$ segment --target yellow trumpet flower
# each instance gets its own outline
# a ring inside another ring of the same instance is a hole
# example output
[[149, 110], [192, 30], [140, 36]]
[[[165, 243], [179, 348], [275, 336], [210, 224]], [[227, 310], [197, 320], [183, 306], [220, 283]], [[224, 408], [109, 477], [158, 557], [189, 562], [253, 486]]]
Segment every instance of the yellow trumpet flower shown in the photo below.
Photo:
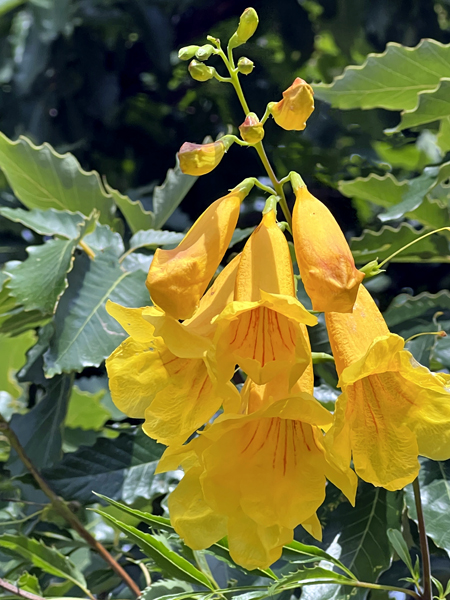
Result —
[[210, 321], [233, 298], [236, 273], [239, 260], [239, 255], [223, 270], [201, 301], [198, 310], [192, 319], [181, 323], [153, 307], [130, 309], [111, 302], [107, 302], [107, 310], [122, 326], [130, 336], [113, 352], [106, 362], [112, 399], [118, 408], [130, 417], [146, 419], [142, 428], [151, 437], [164, 444], [182, 443], [217, 412], [223, 402], [239, 402], [238, 391], [230, 384], [222, 385], [219, 393], [204, 360], [204, 355], [210, 347], [215, 328]]
[[450, 459], [450, 374], [433, 373], [418, 363], [408, 351], [404, 350], [404, 340], [397, 335], [390, 333], [382, 316], [368, 291], [361, 284], [352, 314], [327, 313], [326, 321], [342, 392], [336, 403], [335, 423], [328, 433], [325, 442], [333, 456], [343, 466], [349, 464], [352, 456], [356, 473], [366, 481], [389, 490], [401, 489], [415, 479], [419, 471], [418, 454], [436, 460]]
[[196, 309], [201, 298], [218, 267], [228, 247], [238, 219], [241, 203], [253, 186], [253, 181], [245, 180], [228, 194], [211, 204], [197, 220], [177, 247], [172, 250], [156, 249], [147, 278], [146, 284], [153, 302], [166, 313], [177, 319], [189, 319]]
[[220, 382], [230, 381], [237, 363], [258, 385], [266, 383], [283, 371], [291, 385], [300, 377], [310, 360], [310, 350], [301, 325], [316, 325], [317, 318], [310, 314], [295, 297], [293, 270], [288, 245], [284, 235], [278, 227], [274, 210], [270, 210], [264, 216], [244, 247], [236, 278], [234, 301], [228, 305], [216, 319], [217, 329], [215, 336], [215, 356], [210, 360]]
[[310, 193], [299, 177], [294, 175], [291, 180], [295, 191], [296, 197], [293, 213], [293, 234], [296, 255], [301, 277], [307, 293], [311, 299], [314, 310], [328, 312], [351, 312], [355, 301], [359, 286], [365, 275], [356, 269], [353, 257], [347, 242], [338, 224], [327, 207]]

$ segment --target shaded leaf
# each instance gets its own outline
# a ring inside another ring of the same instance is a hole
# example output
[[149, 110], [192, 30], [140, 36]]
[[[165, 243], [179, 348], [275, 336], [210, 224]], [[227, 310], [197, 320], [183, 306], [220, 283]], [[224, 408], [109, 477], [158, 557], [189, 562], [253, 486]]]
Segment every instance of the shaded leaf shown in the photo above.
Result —
[[417, 100], [417, 105], [412, 109], [401, 112], [401, 123], [389, 132], [398, 132], [404, 129], [409, 128], [428, 123], [450, 116], [450, 79], [444, 77], [435, 89], [427, 90], [419, 93]]
[[32, 209], [34, 210], [14, 209], [5, 207], [0, 209], [0, 214], [11, 221], [18, 222], [40, 234], [50, 236], [57, 235], [69, 239], [75, 239], [79, 237], [81, 224], [85, 221], [85, 216], [80, 213], [74, 213], [54, 209], [44, 210]]
[[444, 154], [450, 150], [450, 117], [441, 120], [439, 130], [437, 137], [437, 143], [442, 153]]
[[86, 583], [83, 575], [69, 559], [54, 548], [46, 546], [42, 542], [22, 536], [4, 534], [0, 536], [0, 546], [20, 555], [36, 567], [51, 575], [71, 581], [75, 585], [86, 591]]
[[390, 110], [409, 110], [415, 108], [418, 92], [436, 88], [441, 78], [449, 76], [448, 65], [450, 61], [450, 45], [444, 45], [434, 40], [424, 39], [414, 48], [406, 47], [394, 42], [388, 43], [385, 51], [381, 54], [369, 54], [363, 65], [347, 67], [342, 75], [338, 77], [330, 84], [314, 84], [314, 91], [317, 98], [329, 102], [332, 106], [343, 109], [361, 108], [368, 109], [378, 107]]
[[[26, 453], [31, 459], [35, 467], [39, 469], [49, 467], [59, 460], [61, 456], [62, 438], [62, 429], [67, 410], [68, 403], [73, 382], [73, 376], [57, 376], [49, 382], [45, 395], [40, 402], [33, 407], [29, 412], [23, 415], [14, 414], [10, 422], [10, 426], [16, 434]], [[13, 475], [18, 475], [28, 471], [12, 448], [9, 460], [6, 465]]]
[[408, 547], [404, 538], [400, 530], [394, 529], [388, 529], [387, 532], [388, 538], [393, 548], [399, 557], [407, 566], [411, 574], [414, 575], [414, 571], [413, 566]]
[[36, 338], [34, 331], [27, 331], [16, 337], [10, 337], [0, 334], [0, 391], [7, 391], [12, 397], [17, 398], [21, 395], [22, 391], [15, 378], [16, 373], [24, 364], [26, 360], [26, 353], [35, 342]]
[[129, 197], [110, 187], [105, 179], [104, 181], [105, 188], [121, 211], [127, 222], [132, 233], [135, 233], [141, 230], [151, 229], [154, 225], [155, 218], [153, 212], [145, 210], [142, 204], [139, 200], [133, 201]]
[[0, 167], [3, 171], [12, 189], [21, 202], [28, 208], [68, 210], [74, 212], [79, 212], [87, 216], [96, 208], [100, 213], [99, 221], [103, 223], [113, 222], [114, 206], [111, 196], [103, 189], [99, 176], [95, 171], [87, 172], [83, 170], [75, 157], [70, 152], [63, 155], [59, 154], [47, 143], [37, 147], [26, 137], [22, 136], [16, 141], [12, 141], [0, 132]]
[[164, 183], [160, 186], [156, 186], [153, 195], [153, 207], [154, 221], [153, 228], [160, 229], [185, 197], [197, 179], [197, 177], [184, 174], [181, 170], [177, 161], [175, 168], [167, 171], [166, 177]]
[[155, 474], [155, 469], [164, 449], [164, 447], [145, 435], [142, 431], [121, 433], [119, 437], [113, 440], [100, 437], [92, 447], [81, 447], [74, 453], [66, 454], [61, 462], [43, 473], [46, 479], [56, 491], [68, 500], [77, 500], [82, 503], [92, 503], [98, 501], [93, 491], [100, 492], [115, 500], [121, 500], [131, 504], [138, 498], [150, 499], [168, 493], [179, 478], [172, 474]]
[[229, 248], [230, 248], [244, 240], [248, 238], [254, 230], [254, 227], [247, 227], [249, 228], [239, 229], [237, 227], [233, 233], [232, 238], [230, 242]]
[[301, 569], [282, 578], [277, 582], [271, 586], [270, 591], [272, 594], [279, 593], [286, 590], [293, 589], [306, 585], [329, 584], [329, 583], [339, 585], [352, 585], [353, 580], [343, 575], [322, 567], [313, 567]]
[[148, 587], [143, 590], [141, 597], [142, 600], [156, 600], [163, 596], [165, 597], [169, 595], [180, 594], [187, 594], [185, 593], [193, 594], [193, 589], [191, 585], [183, 581], [177, 580], [168, 580], [160, 580], [153, 583]]
[[94, 394], [81, 391], [77, 386], [73, 386], [68, 407], [65, 423], [65, 427], [75, 428], [79, 428], [83, 430], [100, 430], [110, 417], [110, 412], [100, 403], [107, 390], [102, 390]]
[[[361, 264], [377, 259], [381, 262], [403, 247], [432, 230], [427, 228], [417, 230], [408, 223], [402, 223], [396, 228], [386, 225], [376, 232], [371, 230], [364, 230], [362, 236], [350, 239], [350, 246], [356, 263]], [[442, 235], [436, 234], [417, 242], [393, 258], [391, 262], [450, 262], [450, 251], [448, 239]]]
[[150, 248], [167, 245], [178, 244], [183, 239], [185, 234], [181, 233], [162, 230], [149, 229], [145, 231], [140, 231], [130, 238], [130, 251], [133, 251], [139, 248], [146, 247], [150, 247]]
[[69, 275], [69, 287], [59, 302], [55, 317], [55, 332], [50, 342], [49, 348], [44, 355], [44, 369], [48, 377], [63, 372], [78, 371], [87, 366], [99, 366], [102, 362], [119, 344], [126, 336], [120, 325], [106, 312], [105, 305], [108, 299], [128, 307], [139, 307], [150, 303], [145, 284], [146, 274], [140, 270], [129, 272], [121, 268], [114, 248], [108, 247], [91, 260], [84, 256], [77, 257], [72, 271]]
[[112, 499], [103, 494], [95, 493], [95, 495], [121, 511], [133, 517], [155, 529], [173, 533], [174, 529], [171, 524], [170, 519], [132, 508], [122, 503]]
[[184, 558], [169, 548], [161, 541], [150, 534], [142, 532], [134, 527], [122, 522], [101, 510], [97, 509], [96, 512], [102, 516], [105, 520], [126, 534], [128, 540], [138, 545], [144, 553], [154, 561], [159, 568], [166, 574], [177, 579], [198, 585], [201, 585], [212, 590], [214, 589], [209, 579], [200, 571]]
[[346, 573], [347, 576], [354, 578], [354, 576], [340, 560], [334, 557], [318, 547], [304, 544], [295, 540], [283, 547], [283, 558], [292, 561], [299, 557], [303, 557], [306, 556], [315, 558], [317, 560], [324, 560], [333, 564]]

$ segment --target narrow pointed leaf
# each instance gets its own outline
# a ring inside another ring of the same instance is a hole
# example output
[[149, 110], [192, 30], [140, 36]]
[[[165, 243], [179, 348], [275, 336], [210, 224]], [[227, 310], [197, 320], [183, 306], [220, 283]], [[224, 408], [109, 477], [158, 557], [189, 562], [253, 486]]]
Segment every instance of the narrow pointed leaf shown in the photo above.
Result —
[[156, 187], [153, 194], [153, 205], [154, 221], [153, 228], [160, 229], [176, 209], [187, 194], [197, 179], [197, 177], [184, 174], [181, 170], [177, 161], [175, 168], [167, 170], [166, 179], [162, 185]]

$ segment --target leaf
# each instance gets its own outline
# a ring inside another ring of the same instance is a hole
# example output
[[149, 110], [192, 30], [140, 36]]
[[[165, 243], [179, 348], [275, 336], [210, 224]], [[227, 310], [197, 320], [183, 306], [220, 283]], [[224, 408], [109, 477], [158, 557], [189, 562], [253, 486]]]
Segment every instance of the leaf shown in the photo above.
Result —
[[156, 600], [162, 597], [167, 597], [168, 595], [181, 594], [188, 594], [191, 598], [193, 594], [193, 589], [191, 585], [183, 581], [177, 580], [165, 580], [160, 580], [153, 583], [143, 590], [141, 596], [141, 600]]
[[79, 237], [81, 224], [85, 221], [85, 216], [80, 213], [71, 213], [67, 211], [55, 210], [56, 209], [40, 210], [36, 209], [30, 210], [24, 210], [20, 208], [14, 209], [13, 208], [0, 208], [0, 215], [12, 221], [21, 223], [26, 227], [42, 235], [52, 236], [57, 235], [69, 239], [75, 239]]
[[6, 548], [21, 556], [38, 568], [51, 575], [65, 579], [70, 581], [84, 591], [86, 591], [86, 583], [83, 575], [69, 559], [55, 549], [44, 545], [43, 542], [21, 536], [6, 534], [0, 535], [0, 547]]
[[[425, 529], [427, 534], [437, 546], [444, 549], [450, 557], [450, 461], [441, 462], [437, 462], [426, 459], [421, 459], [421, 467], [419, 475], [420, 490], [425, 523]], [[417, 515], [412, 485], [405, 487], [405, 500], [410, 517], [417, 523]]]
[[129, 197], [110, 187], [104, 178], [103, 181], [105, 188], [121, 211], [127, 222], [133, 234], [141, 230], [147, 230], [153, 228], [155, 218], [153, 212], [145, 210], [142, 204], [139, 200], [133, 201]]
[[172, 533], [175, 531], [171, 524], [170, 519], [159, 516], [132, 508], [122, 503], [112, 499], [102, 494], [95, 492], [95, 495], [111, 505], [117, 508], [123, 512], [138, 519], [142, 522], [155, 529], [165, 531]]
[[16, 337], [10, 337], [0, 334], [0, 391], [5, 391], [14, 398], [18, 398], [22, 393], [22, 389], [18, 384], [15, 378], [16, 372], [26, 363], [26, 353], [36, 340], [36, 336], [34, 331], [27, 331]]
[[149, 304], [149, 299], [145, 284], [146, 274], [140, 270], [132, 272], [126, 271], [120, 267], [115, 248], [108, 247], [101, 253], [97, 253], [94, 260], [90, 260], [85, 256], [76, 257], [73, 269], [69, 275], [69, 286], [58, 305], [54, 319], [55, 332], [50, 341], [50, 345], [44, 356], [44, 368], [47, 378], [62, 372], [80, 371], [87, 366], [99, 366], [102, 362], [119, 344], [126, 336], [121, 326], [106, 312], [105, 305], [108, 299], [128, 307], [137, 307]]
[[103, 189], [99, 176], [95, 171], [87, 172], [83, 170], [75, 157], [70, 152], [63, 155], [59, 154], [47, 143], [37, 147], [26, 137], [22, 136], [16, 141], [12, 141], [0, 132], [0, 166], [17, 198], [28, 208], [68, 210], [72, 212], [79, 212], [87, 216], [91, 214], [93, 209], [97, 209], [100, 213], [99, 219], [101, 223], [111, 223], [114, 215], [114, 205], [111, 196]]
[[450, 78], [443, 78], [435, 89], [427, 90], [419, 93], [416, 106], [412, 109], [402, 111], [401, 116], [401, 121], [398, 126], [386, 132], [393, 133], [398, 132], [407, 128], [411, 128], [438, 120], [450, 116]]
[[73, 386], [70, 398], [65, 424], [66, 427], [75, 428], [79, 428], [83, 430], [101, 430], [106, 421], [108, 421], [111, 415], [109, 411], [100, 403], [107, 390], [101, 390], [95, 394], [81, 391], [77, 386]]
[[135, 234], [134, 234], [130, 240], [130, 248], [128, 252], [131, 252], [139, 248], [146, 247], [154, 248], [155, 247], [180, 243], [183, 238], [184, 238], [185, 234], [170, 231], [150, 229], [145, 231], [139, 231]]
[[77, 500], [83, 504], [98, 501], [92, 491], [98, 491], [115, 500], [122, 500], [126, 503], [132, 504], [137, 498], [151, 499], [168, 493], [179, 478], [172, 474], [155, 474], [155, 469], [165, 448], [140, 431], [134, 433], [125, 432], [113, 440], [100, 437], [92, 447], [81, 447], [75, 452], [66, 454], [61, 462], [44, 472], [45, 477], [55, 491], [69, 500]]
[[[386, 225], [376, 232], [371, 230], [364, 230], [361, 236], [350, 239], [350, 247], [356, 263], [361, 265], [377, 259], [381, 262], [403, 247], [432, 230], [428, 228], [418, 230], [408, 223], [402, 223], [396, 228]], [[412, 245], [393, 258], [391, 262], [406, 262], [410, 263], [419, 262], [450, 262], [450, 252], [448, 239], [442, 235], [434, 234]]]
[[[10, 422], [10, 426], [16, 434], [27, 455], [31, 458], [34, 466], [39, 469], [49, 467], [60, 459], [62, 443], [62, 428], [66, 414], [68, 403], [73, 382], [73, 376], [57, 376], [49, 382], [45, 395], [40, 402], [33, 407], [29, 412], [23, 415], [14, 414]], [[14, 476], [27, 472], [25, 467], [13, 448], [6, 466]]]
[[44, 314], [52, 314], [59, 299], [67, 286], [67, 273], [72, 268], [74, 250], [78, 240], [52, 239], [39, 246], [33, 246], [26, 248], [29, 256], [26, 260], [11, 268], [6, 265], [5, 272], [11, 278], [7, 285], [14, 297], [25, 311], [37, 310]]
[[21, 589], [38, 595], [42, 595], [42, 591], [40, 587], [38, 578], [36, 576], [29, 573], [26, 571], [21, 574], [21, 575], [17, 581], [17, 586]]
[[166, 177], [164, 183], [160, 186], [156, 186], [153, 195], [153, 205], [154, 221], [153, 228], [160, 229], [176, 209], [187, 194], [197, 179], [197, 177], [183, 174], [177, 161], [175, 168], [167, 171]]
[[233, 233], [232, 238], [230, 242], [229, 248], [230, 248], [237, 244], [246, 239], [253, 233], [254, 229], [254, 227], [248, 227], [250, 228], [238, 229], [237, 227]]
[[439, 130], [437, 137], [437, 143], [442, 153], [444, 154], [450, 150], [450, 117], [441, 120]]
[[162, 571], [172, 577], [194, 584], [203, 586], [212, 590], [214, 589], [210, 580], [200, 571], [184, 558], [169, 548], [162, 542], [150, 534], [142, 532], [132, 526], [118, 520], [101, 510], [96, 509], [96, 512], [102, 516], [105, 520], [127, 535], [127, 540], [132, 542], [139, 546], [144, 553], [153, 560]]
[[394, 42], [388, 43], [385, 51], [381, 54], [369, 54], [363, 65], [347, 67], [342, 75], [338, 77], [330, 84], [317, 84], [313, 86], [316, 97], [329, 103], [334, 107], [345, 109], [361, 108], [368, 109], [379, 107], [391, 110], [412, 110], [415, 106], [419, 92], [436, 88], [441, 78], [449, 76], [450, 45], [444, 45], [434, 40], [424, 39], [414, 48], [406, 47]]
[[307, 556], [315, 558], [317, 560], [325, 560], [333, 564], [339, 568], [352, 578], [355, 578], [352, 572], [339, 560], [318, 547], [304, 544], [295, 540], [283, 547], [283, 558], [292, 562], [296, 557]]
[[282, 578], [271, 586], [270, 593], [274, 594], [291, 589], [308, 585], [325, 584], [348, 585], [354, 584], [354, 580], [337, 573], [331, 570], [321, 567], [314, 567], [301, 569]]
[[414, 570], [409, 551], [408, 547], [404, 538], [400, 530], [394, 529], [388, 529], [387, 532], [388, 538], [393, 548], [401, 560], [405, 563], [409, 570], [414, 577]]

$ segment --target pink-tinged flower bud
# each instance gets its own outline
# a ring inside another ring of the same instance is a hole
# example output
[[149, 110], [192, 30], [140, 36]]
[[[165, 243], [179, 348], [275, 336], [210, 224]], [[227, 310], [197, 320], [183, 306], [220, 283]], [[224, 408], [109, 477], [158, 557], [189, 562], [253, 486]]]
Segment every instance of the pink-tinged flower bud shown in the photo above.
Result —
[[188, 69], [191, 76], [194, 80], [202, 82], [208, 81], [214, 77], [215, 69], [212, 67], [205, 65], [205, 64], [194, 59], [189, 65]]
[[263, 126], [255, 113], [249, 113], [245, 120], [239, 128], [240, 133], [243, 140], [251, 144], [255, 144], [261, 141], [264, 137], [265, 132]]
[[270, 111], [274, 119], [279, 126], [287, 130], [295, 130], [299, 131], [305, 129], [307, 120], [314, 110], [313, 88], [301, 78], [296, 78], [293, 83], [287, 90], [283, 92], [283, 99], [276, 103], [271, 103], [270, 107]]
[[242, 74], [246, 75], [250, 74], [253, 70], [254, 69], [254, 65], [253, 61], [252, 61], [246, 57], [240, 57], [237, 64], [238, 72]]
[[186, 142], [182, 145], [177, 155], [179, 160], [181, 171], [186, 174], [196, 176], [204, 175], [210, 172], [219, 164], [230, 144], [224, 142], [222, 139], [215, 142], [204, 144], [198, 144]]

